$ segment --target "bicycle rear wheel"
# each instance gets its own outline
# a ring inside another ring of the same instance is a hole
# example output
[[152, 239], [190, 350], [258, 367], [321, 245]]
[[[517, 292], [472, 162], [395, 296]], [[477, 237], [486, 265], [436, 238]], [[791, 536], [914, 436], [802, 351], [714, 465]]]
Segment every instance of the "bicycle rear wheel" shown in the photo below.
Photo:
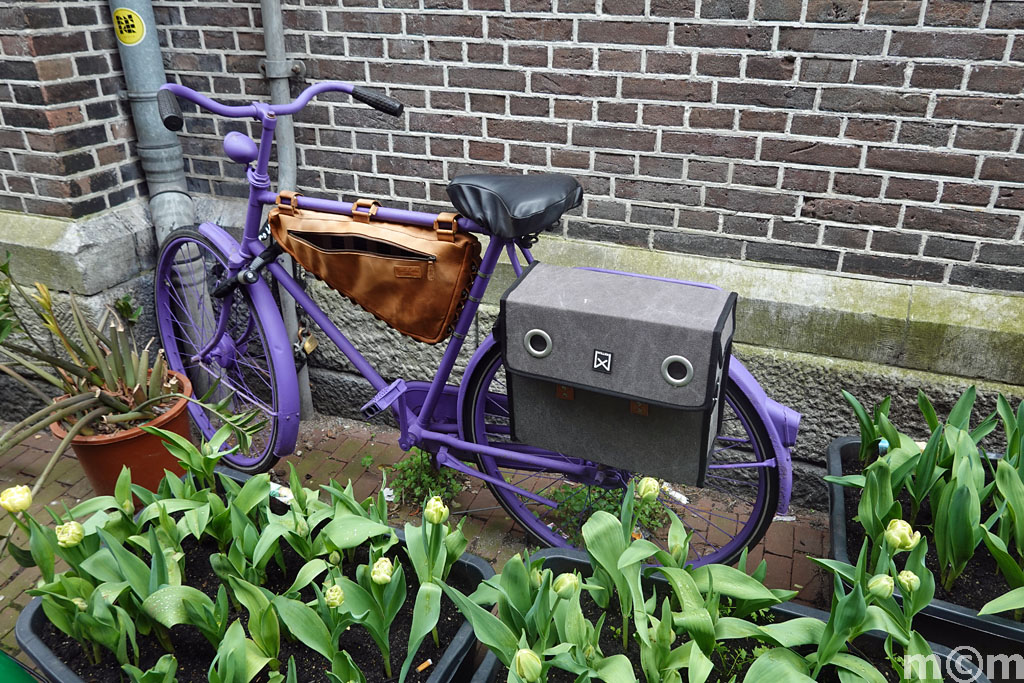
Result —
[[[693, 533], [689, 558], [695, 565], [734, 562], [743, 550], [758, 543], [770, 525], [778, 502], [779, 484], [776, 467], [768, 461], [774, 456], [766, 428], [739, 389], [730, 381], [727, 386], [722, 426], [709, 460], [709, 468], [703, 488], [662, 481], [661, 495], [653, 503], [642, 504], [637, 533], [666, 548], [669, 517], [663, 510], [671, 509]], [[581, 526], [592, 513], [600, 509], [618, 515], [622, 495], [629, 481], [645, 474], [607, 468], [601, 485], [553, 470], [526, 467], [503, 458], [477, 455], [478, 465], [483, 473], [497, 477], [559, 503], [555, 509], [498, 486], [490, 487], [500, 504], [538, 543], [548, 546], [582, 546]], [[489, 349], [468, 381], [463, 416], [465, 437], [468, 441], [538, 454], [539, 449], [511, 440], [504, 369], [498, 345]], [[549, 451], [539, 451], [554, 460], [581, 464], [587, 462]]]
[[[277, 310], [256, 304], [246, 288], [240, 287], [223, 300], [211, 294], [228, 271], [228, 258], [217, 246], [194, 229], [178, 229], [165, 241], [158, 259], [155, 286], [155, 301], [159, 334], [171, 368], [188, 375], [194, 386], [194, 395], [200, 396], [216, 383], [224, 396], [231, 394], [230, 411], [237, 414], [256, 409], [267, 422], [254, 437], [249, 451], [226, 454], [224, 460], [233, 467], [248, 473], [266, 472], [276, 461], [275, 448], [281, 432], [279, 421], [281, 384], [288, 379], [281, 377], [269, 344], [264, 321], [280, 315]], [[223, 424], [218, 418], [193, 403], [189, 407], [195, 425], [207, 439]], [[225, 332], [218, 343], [202, 358], [197, 355], [214, 338], [224, 305], [230, 305]]]

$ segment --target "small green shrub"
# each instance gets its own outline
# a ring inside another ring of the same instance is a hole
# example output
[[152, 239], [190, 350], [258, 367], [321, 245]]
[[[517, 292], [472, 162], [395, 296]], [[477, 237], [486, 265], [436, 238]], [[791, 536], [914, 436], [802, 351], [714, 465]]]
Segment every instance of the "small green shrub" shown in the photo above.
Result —
[[394, 465], [391, 486], [399, 500], [404, 504], [416, 505], [433, 496], [439, 496], [448, 503], [462, 490], [462, 484], [456, 472], [449, 468], [435, 469], [429, 453], [414, 447], [406, 457]]

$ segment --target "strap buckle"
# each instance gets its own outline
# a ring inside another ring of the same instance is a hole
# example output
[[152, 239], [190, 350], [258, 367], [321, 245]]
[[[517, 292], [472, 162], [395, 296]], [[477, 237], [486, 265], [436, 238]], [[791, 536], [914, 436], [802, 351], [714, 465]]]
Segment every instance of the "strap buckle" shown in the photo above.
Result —
[[[276, 205], [280, 211], [290, 215], [297, 211], [298, 211], [297, 198], [302, 195], [300, 193], [289, 190], [283, 190], [277, 195]], [[282, 204], [282, 200], [289, 202], [286, 204]]]
[[376, 200], [362, 198], [355, 201], [352, 206], [351, 213], [353, 219], [359, 222], [365, 223], [369, 223], [371, 218], [375, 215], [381, 204]]
[[[454, 242], [455, 235], [458, 230], [458, 225], [457, 221], [459, 217], [458, 213], [449, 212], [445, 212], [438, 215], [434, 223], [434, 228], [437, 238], [442, 241], [450, 242]], [[448, 227], [442, 227], [442, 223], [446, 223]]]

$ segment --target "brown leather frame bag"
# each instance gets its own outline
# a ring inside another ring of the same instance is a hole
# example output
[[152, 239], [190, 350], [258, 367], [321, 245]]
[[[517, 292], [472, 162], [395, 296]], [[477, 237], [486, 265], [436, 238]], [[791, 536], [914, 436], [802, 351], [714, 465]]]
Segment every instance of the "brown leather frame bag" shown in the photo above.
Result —
[[454, 329], [454, 322], [462, 308], [480, 263], [480, 244], [475, 235], [458, 231], [457, 214], [444, 212], [436, 219], [433, 229], [373, 220], [379, 204], [376, 200], [361, 199], [354, 203], [351, 216], [301, 209], [297, 207], [296, 193], [286, 191], [279, 194], [276, 207], [270, 210], [268, 219], [273, 238], [307, 270], [399, 332], [422, 342], [434, 344], [446, 339]]

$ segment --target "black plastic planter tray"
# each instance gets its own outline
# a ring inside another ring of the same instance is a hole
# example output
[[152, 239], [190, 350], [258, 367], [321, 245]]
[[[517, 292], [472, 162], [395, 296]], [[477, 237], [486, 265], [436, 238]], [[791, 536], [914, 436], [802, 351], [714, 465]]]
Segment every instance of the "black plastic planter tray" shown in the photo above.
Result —
[[471, 678], [469, 679], [469, 683], [493, 683], [496, 679], [498, 670], [500, 666], [500, 662], [494, 654], [488, 650], [483, 660], [473, 673]]
[[[16, 640], [20, 647], [37, 665], [40, 671], [53, 683], [86, 683], [72, 671], [41, 641], [40, 634], [48, 621], [41, 607], [41, 601], [38, 597], [32, 599], [19, 616], [15, 628]], [[468, 621], [464, 621], [447, 648], [442, 658], [436, 663], [427, 683], [451, 683], [457, 680], [457, 673], [477, 641], [471, 625]], [[453, 576], [460, 576], [470, 583], [475, 585], [493, 576], [494, 572], [490, 564], [482, 558], [465, 552], [452, 568]], [[250, 476], [230, 469], [218, 467], [218, 471], [240, 482], [247, 480]], [[491, 665], [491, 678], [474, 678], [472, 683], [490, 683], [494, 674], [494, 665]], [[405, 539], [402, 529], [395, 529], [397, 534], [404, 545]], [[477, 673], [483, 673], [488, 663], [486, 658]]]
[[[550, 569], [556, 574], [574, 570], [585, 576], [590, 575], [591, 567], [588, 556], [584, 552], [559, 548], [543, 549], [530, 557], [535, 558], [543, 557], [545, 561], [544, 566]], [[827, 621], [829, 616], [827, 612], [806, 606], [792, 603], [784, 603], [770, 608], [774, 614], [784, 620], [806, 617], [816, 618], [822, 621]], [[983, 675], [969, 659], [959, 658], [957, 674], [960, 681], [969, 681], [973, 683], [990, 683], [990, 679]], [[939, 660], [943, 671], [948, 671], [947, 662], [952, 654], [949, 648], [937, 643], [930, 642], [933, 652]], [[861, 637], [875, 639], [880, 643], [884, 642], [886, 634], [879, 632], [870, 632]], [[650, 580], [660, 582], [666, 580], [656, 576]], [[1016, 650], [1006, 653], [1014, 654]]]
[[[1014, 655], [1024, 651], [1024, 624], [995, 615], [980, 615], [972, 609], [935, 599], [915, 617], [914, 627], [930, 641], [952, 648], [968, 645], [984, 655]], [[852, 564], [848, 549], [845, 497], [846, 487], [830, 483], [828, 487], [830, 503], [830, 535], [831, 555], [836, 560]], [[860, 437], [848, 436], [833, 440], [827, 449], [827, 473], [833, 476], [843, 476], [842, 465], [842, 455], [860, 451]], [[897, 587], [896, 598], [900, 599]]]

